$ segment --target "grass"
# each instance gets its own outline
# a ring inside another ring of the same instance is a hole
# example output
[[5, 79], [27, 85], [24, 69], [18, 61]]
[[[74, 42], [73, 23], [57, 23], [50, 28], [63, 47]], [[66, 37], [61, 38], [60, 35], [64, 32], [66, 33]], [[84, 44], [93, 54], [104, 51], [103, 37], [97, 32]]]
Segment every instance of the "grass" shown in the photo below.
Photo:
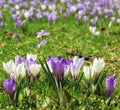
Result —
[[[118, 87], [120, 83], [119, 78], [120, 80], [119, 72], [120, 74], [120, 42], [120, 31], [120, 27], [117, 23], [113, 23], [111, 28], [108, 28], [108, 24], [109, 23], [105, 22], [104, 27], [107, 32], [108, 33], [105, 33], [101, 30], [102, 28], [100, 24], [97, 25], [99, 31], [100, 30], [101, 34], [95, 37], [89, 31], [89, 23], [87, 24], [76, 21], [76, 19], [72, 16], [71, 16], [67, 19], [65, 19], [59, 18], [56, 23], [48, 23], [46, 19], [43, 19], [39, 21], [32, 22], [28, 21], [24, 25], [25, 30], [24, 30], [17, 28], [17, 29], [19, 33], [19, 39], [17, 38], [12, 38], [11, 34], [14, 29], [16, 29], [16, 27], [9, 21], [11, 21], [8, 15], [6, 19], [5, 18], [6, 23], [6, 27], [4, 29], [0, 28], [0, 84], [0, 109], [14, 109], [9, 103], [7, 95], [3, 88], [3, 83], [4, 79], [8, 78], [8, 77], [7, 73], [3, 70], [2, 63], [5, 62], [9, 61], [10, 59], [14, 59], [15, 55], [20, 55], [21, 57], [25, 57], [27, 53], [31, 53], [36, 54], [38, 55], [38, 59], [43, 61], [43, 57], [47, 58], [49, 56], [61, 56], [65, 58], [70, 57], [68, 58], [73, 58], [73, 56], [77, 55], [82, 57], [83, 55], [85, 58], [85, 65], [92, 63], [93, 59], [97, 57], [98, 58], [100, 57], [104, 59], [106, 63], [103, 73], [105, 73], [108, 75], [112, 75], [116, 74], [117, 78], [117, 85]], [[67, 101], [67, 109], [70, 110], [82, 109], [83, 108], [92, 110], [92, 109], [96, 110], [100, 109], [101, 110], [103, 106], [104, 108], [104, 103], [101, 97], [99, 100], [97, 96], [92, 95], [86, 100], [84, 96], [80, 93], [79, 94], [79, 90], [80, 88], [81, 90], [86, 88], [85, 81], [84, 83], [83, 78], [80, 84], [78, 81], [78, 83], [79, 89], [78, 88], [74, 92], [72, 88], [72, 83], [71, 76], [69, 76], [64, 89], [66, 89], [65, 94]], [[36, 109], [40, 108], [42, 109], [43, 104], [48, 98], [50, 102], [46, 109], [58, 109], [58, 101], [55, 100], [54, 94], [55, 94], [49, 86], [48, 86], [46, 77], [45, 76], [43, 70], [38, 81], [38, 86], [31, 89], [33, 91], [35, 90], [35, 94], [34, 92], [30, 95], [29, 100], [24, 99], [24, 101], [20, 104], [18, 108], [23, 109], [29, 109], [27, 108]], [[36, 38], [36, 32], [41, 30], [42, 29], [43, 29], [51, 33], [48, 37], [42, 38], [48, 40], [48, 43], [40, 48], [38, 49], [34, 47], [42, 40]], [[112, 102], [110, 107], [108, 107], [108, 109], [112, 109], [119, 110], [120, 106], [119, 101], [120, 94], [117, 94]], [[50, 94], [53, 93], [53, 96]], [[83, 71], [81, 68], [81, 72]]]

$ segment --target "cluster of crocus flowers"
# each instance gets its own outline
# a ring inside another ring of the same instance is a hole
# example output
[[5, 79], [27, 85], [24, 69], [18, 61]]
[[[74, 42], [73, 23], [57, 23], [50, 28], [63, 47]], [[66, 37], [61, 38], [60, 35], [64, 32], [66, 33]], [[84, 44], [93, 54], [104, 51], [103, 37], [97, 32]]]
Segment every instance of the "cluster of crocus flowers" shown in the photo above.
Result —
[[3, 67], [9, 75], [11, 77], [5, 80], [4, 81], [4, 87], [6, 91], [7, 91], [9, 95], [11, 100], [15, 99], [14, 98], [14, 94], [16, 86], [17, 83], [21, 80], [23, 80], [24, 81], [27, 74], [29, 77], [29, 82], [31, 77], [32, 76], [34, 80], [35, 80], [40, 72], [41, 68], [41, 65], [36, 63], [37, 55], [35, 54], [36, 55], [31, 54], [27, 54], [27, 55], [26, 59], [19, 57], [21, 56], [16, 56], [15, 59], [15, 61], [11, 60], [9, 62], [5, 63], [3, 61]]
[[[20, 80], [24, 81], [24, 78], [27, 74], [29, 79], [28, 81], [30, 81], [31, 75], [34, 81], [35, 81], [40, 72], [41, 68], [41, 64], [37, 64], [37, 54], [29, 54], [27, 53], [26, 59], [19, 57], [21, 56], [16, 56], [15, 59], [15, 61], [11, 60], [9, 62], [5, 63], [3, 61], [3, 67], [9, 75], [11, 77], [5, 80], [4, 81], [4, 85], [3, 85], [5, 89], [9, 95], [11, 100], [15, 99], [14, 98], [14, 94], [16, 90], [16, 86]], [[77, 77], [83, 64], [84, 64], [84, 57], [80, 58], [78, 57], [80, 56], [76, 56], [72, 59], [68, 58], [65, 59], [59, 56], [55, 57], [48, 57], [46, 61], [48, 67], [50, 71], [50, 75], [52, 72], [52, 74], [56, 79], [59, 86], [60, 83], [63, 78], [70, 72], [73, 79], [74, 83], [77, 79]], [[91, 86], [93, 90], [91, 91], [95, 91], [96, 87], [98, 83], [95, 83], [90, 80], [95, 79], [98, 81], [99, 77], [100, 77], [100, 73], [103, 69], [105, 65], [105, 61], [101, 58], [95, 58], [90, 66], [84, 66], [83, 69], [84, 74], [87, 82], [88, 88], [88, 93], [90, 93], [90, 88]], [[116, 79], [115, 75], [114, 77], [107, 76], [105, 80], [106, 91], [107, 93], [107, 97], [110, 97], [113, 93], [114, 90], [116, 86]]]
[[[97, 58], [99, 59], [95, 58], [93, 61], [93, 62], [94, 63], [89, 66], [84, 66], [83, 71], [84, 71], [84, 75], [87, 81], [88, 87], [89, 90], [90, 86], [90, 82], [91, 78], [94, 78], [94, 76], [96, 81], [97, 81], [100, 75], [100, 73], [103, 69], [105, 65], [105, 61], [101, 58]], [[94, 88], [95, 90], [96, 84], [97, 83], [93, 84], [92, 83], [92, 88]], [[94, 89], [93, 91], [95, 91]]]
[[[0, 7], [1, 9], [5, 8], [6, 9], [10, 9], [11, 16], [12, 18], [15, 23], [15, 25], [22, 28], [23, 27], [24, 21], [30, 20], [32, 21], [39, 20], [42, 18], [47, 18], [48, 22], [52, 22], [51, 21], [55, 22], [58, 18], [58, 17], [62, 15], [63, 16], [66, 18], [69, 16], [75, 16], [78, 21], [80, 20], [84, 20], [87, 24], [90, 21], [92, 25], [96, 25], [98, 23], [99, 19], [99, 17], [102, 17], [102, 19], [107, 20], [105, 19], [113, 21], [111, 22], [115, 21], [119, 23], [120, 21], [118, 16], [120, 15], [120, 11], [119, 7], [120, 1], [118, 0], [113, 0], [115, 1], [110, 0], [106, 2], [103, 1], [105, 0], [93, 0], [92, 2], [90, 1], [83, 1], [77, 0], [75, 3], [74, 0], [58, 0], [54, 1], [46, 0], [41, 0], [38, 2], [34, 1], [36, 0], [27, 1], [21, 0], [19, 3], [17, 0], [11, 1], [13, 0], [8, 0], [10, 1], [5, 1], [1, 2]], [[2, 15], [2, 11], [0, 11], [0, 26], [4, 27], [4, 16]], [[58, 7], [57, 3], [61, 4]], [[64, 2], [64, 6], [63, 4]]]
[[72, 76], [74, 81], [77, 79], [77, 75], [80, 73], [80, 69], [84, 62], [84, 58], [80, 58], [77, 56], [76, 56], [72, 59], [63, 59], [62, 57], [58, 57], [52, 58], [54, 57], [48, 57], [47, 62], [49, 68], [52, 74], [53, 73], [56, 77], [59, 82], [62, 78], [63, 77], [67, 76], [69, 72], [70, 72]]
[[34, 80], [40, 72], [41, 66], [41, 65], [36, 63], [37, 61], [36, 62], [37, 58], [37, 54], [33, 55], [34, 54], [27, 54], [26, 63], [26, 67], [28, 74], [29, 78], [32, 76]]
[[[25, 72], [25, 65], [24, 65], [24, 62], [21, 63], [19, 63], [17, 61], [14, 62], [13, 60], [10, 60], [9, 62], [5, 63], [3, 62], [3, 67], [10, 76], [11, 77], [15, 80], [17, 81], [21, 76], [22, 78], [25, 77], [26, 72]], [[16, 63], [15, 62], [16, 62]]]

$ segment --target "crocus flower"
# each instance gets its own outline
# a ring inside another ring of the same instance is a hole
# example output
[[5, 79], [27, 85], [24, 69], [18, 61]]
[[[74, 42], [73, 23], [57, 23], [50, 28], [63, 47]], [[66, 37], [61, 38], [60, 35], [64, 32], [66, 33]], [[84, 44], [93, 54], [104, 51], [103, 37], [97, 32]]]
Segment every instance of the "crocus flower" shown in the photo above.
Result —
[[3, 67], [9, 75], [10, 74], [12, 74], [10, 73], [15, 72], [13, 70], [13, 66], [15, 66], [15, 64], [13, 60], [8, 61], [10, 62], [4, 63], [3, 61]]
[[43, 17], [42, 16], [42, 15], [39, 11], [36, 15], [36, 17], [38, 20]]
[[0, 11], [0, 19], [2, 19], [3, 18], [2, 11]]
[[58, 82], [61, 80], [64, 74], [64, 59], [61, 57], [54, 57], [56, 58], [48, 57], [50, 58], [46, 60], [48, 60], [48, 65], [51, 71], [51, 73], [52, 71], [55, 76]]
[[49, 22], [54, 21], [54, 23], [57, 19], [57, 12], [56, 11], [52, 11], [52, 12], [48, 14], [47, 18]]
[[83, 19], [86, 23], [88, 23], [88, 19], [89, 21], [88, 16], [84, 16]]
[[23, 61], [23, 63], [16, 65], [14, 65], [13, 70], [13, 71], [10, 76], [10, 77], [16, 81], [18, 81], [20, 77], [21, 78], [23, 79], [25, 77], [26, 73], [25, 65]]
[[40, 30], [42, 31], [35, 33], [37, 34], [37, 38], [42, 38], [42, 37], [50, 35], [50, 33], [44, 30]]
[[12, 8], [11, 11], [12, 13], [16, 13], [16, 8]]
[[83, 70], [84, 72], [85, 77], [87, 81], [88, 89], [88, 93], [90, 90], [90, 80], [92, 69], [92, 65], [88, 66], [84, 66]]
[[92, 76], [96, 76], [94, 77], [98, 78], [100, 73], [104, 67], [105, 65], [105, 61], [101, 58], [97, 59], [96, 57], [93, 62], [92, 72]]
[[14, 98], [14, 95], [16, 87], [16, 83], [13, 79], [9, 78], [9, 79], [4, 80], [4, 85], [3, 83], [4, 88], [9, 95], [9, 96], [12, 102]]
[[119, 17], [116, 21], [116, 22], [120, 24], [120, 19]]
[[77, 56], [76, 55], [73, 59], [73, 61], [70, 65], [70, 69], [73, 79], [76, 80], [78, 74], [79, 74], [81, 66], [82, 66], [84, 62], [84, 58], [80, 58]]
[[35, 62], [37, 61], [32, 59], [32, 58], [27, 60], [26, 61], [26, 67], [29, 77], [31, 75], [30, 71], [30, 67], [29, 69], [30, 65], [37, 63]]
[[4, 27], [5, 25], [3, 21], [1, 21], [0, 24], [1, 27]]
[[51, 11], [56, 9], [56, 5], [54, 4], [52, 4], [48, 6], [48, 9], [51, 10]]
[[40, 48], [42, 46], [46, 45], [48, 41], [46, 40], [44, 40], [40, 42], [36, 47], [36, 48]]
[[30, 16], [30, 11], [25, 11], [24, 16], [27, 20]]
[[22, 63], [25, 62], [25, 59], [20, 57], [21, 56], [16, 56], [15, 59], [15, 64], [17, 65]]
[[16, 10], [19, 10], [20, 6], [16, 4], [15, 6]]
[[82, 16], [80, 14], [76, 14], [76, 19], [79, 20], [80, 20]]
[[17, 14], [12, 14], [11, 16], [14, 21], [17, 21], [19, 19], [19, 15]]
[[95, 29], [97, 28], [95, 27], [90, 26], [89, 29], [91, 33], [95, 36], [99, 35], [101, 33]]
[[35, 61], [37, 58], [37, 54], [28, 54], [27, 52], [27, 60], [30, 60], [31, 59]]
[[74, 5], [73, 4], [70, 8], [70, 13], [72, 13], [72, 14], [77, 11], [77, 7]]
[[23, 24], [22, 20], [18, 20], [17, 19], [16, 24], [18, 27], [22, 27], [23, 25]]
[[92, 68], [92, 65], [88, 66], [84, 66], [83, 69], [85, 77], [87, 80], [90, 80]]
[[95, 25], [98, 21], [98, 17], [93, 18], [95, 19], [91, 19], [92, 24]]
[[107, 95], [109, 98], [111, 96], [116, 86], [116, 77], [115, 76], [113, 77], [107, 76], [105, 82], [106, 87]]
[[30, 65], [30, 73], [32, 74], [33, 78], [37, 78], [35, 77], [40, 73], [41, 65], [37, 64], [34, 64]]
[[46, 5], [42, 4], [41, 5], [41, 9], [44, 10], [46, 9]]

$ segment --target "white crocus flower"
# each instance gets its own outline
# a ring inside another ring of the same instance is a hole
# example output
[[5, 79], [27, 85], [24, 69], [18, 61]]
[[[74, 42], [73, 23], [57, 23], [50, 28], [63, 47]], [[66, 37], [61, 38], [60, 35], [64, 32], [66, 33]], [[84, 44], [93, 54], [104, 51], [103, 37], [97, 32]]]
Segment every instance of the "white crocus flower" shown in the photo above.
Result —
[[105, 65], [105, 61], [101, 58], [97, 59], [96, 57], [93, 62], [93, 66], [92, 71], [93, 71], [92, 76], [94, 75], [95, 76], [99, 76], [100, 71], [101, 72]]
[[15, 5], [15, 7], [18, 11], [20, 8], [20, 6], [19, 5]]
[[28, 54], [27, 52], [27, 60], [31, 59], [36, 60], [37, 58], [37, 54]]
[[85, 77], [87, 80], [90, 80], [92, 69], [92, 65], [88, 66], [84, 66], [83, 69]]
[[39, 74], [41, 67], [41, 65], [37, 64], [32, 64], [30, 67], [30, 71], [33, 76], [34, 77], [35, 77]]
[[94, 27], [90, 26], [89, 29], [91, 33], [95, 36], [99, 35], [101, 33], [98, 31], [96, 31], [96, 27]]
[[77, 7], [75, 6], [71, 6], [70, 11], [70, 12], [74, 12], [73, 13], [77, 11]]
[[41, 5], [41, 9], [44, 10], [46, 9], [46, 5], [42, 4]]
[[52, 4], [48, 6], [48, 9], [51, 10], [55, 10], [56, 8], [55, 4]]
[[24, 13], [24, 16], [27, 20], [30, 16], [30, 13], [31, 12], [27, 11]]
[[119, 17], [116, 21], [116, 22], [120, 24], [120, 19]]
[[13, 68], [15, 65], [14, 61], [12, 60], [8, 61], [10, 62], [4, 63], [3, 61], [3, 67], [9, 75], [10, 74], [13, 72]]
[[70, 70], [73, 78], [76, 79], [77, 76], [80, 71], [80, 69], [84, 62], [84, 58], [80, 58], [77, 56], [76, 55], [73, 59], [73, 63], [70, 64]]
[[24, 63], [19, 64], [16, 68], [16, 73], [18, 76], [19, 78], [19, 76], [23, 78], [25, 77], [26, 72]]
[[20, 64], [19, 64], [16, 66], [17, 65], [13, 66], [12, 70], [13, 68], [13, 73], [11, 73], [10, 77], [15, 80], [16, 80], [17, 82], [20, 77], [23, 78], [24, 78], [26, 74], [26, 70], [25, 67], [24, 62]]

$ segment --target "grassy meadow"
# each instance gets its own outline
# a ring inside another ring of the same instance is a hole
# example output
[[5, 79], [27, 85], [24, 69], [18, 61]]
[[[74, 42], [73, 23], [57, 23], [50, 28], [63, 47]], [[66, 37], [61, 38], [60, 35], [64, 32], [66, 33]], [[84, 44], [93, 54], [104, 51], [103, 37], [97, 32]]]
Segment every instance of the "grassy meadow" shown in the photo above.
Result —
[[[118, 91], [111, 102], [109, 106], [106, 106], [106, 102], [103, 96], [97, 96], [92, 93], [89, 97], [85, 97], [85, 91], [87, 87], [84, 74], [80, 82], [77, 80], [76, 83], [75, 90], [73, 90], [73, 83], [72, 76], [69, 74], [67, 78], [63, 89], [65, 97], [64, 100], [66, 103], [65, 108], [68, 110], [105, 110], [103, 109], [110, 110], [120, 110], [120, 93], [119, 91], [120, 79], [120, 24], [113, 22], [109, 29], [109, 21], [105, 21], [101, 18], [99, 22], [98, 22], [96, 26], [100, 33], [98, 36], [95, 36], [90, 33], [89, 28], [91, 22], [86, 23], [83, 21], [77, 21], [75, 17], [71, 15], [66, 19], [61, 16], [59, 16], [56, 22], [48, 22], [47, 19], [41, 19], [37, 21], [32, 22], [29, 20], [25, 22], [23, 28], [16, 27], [11, 19], [9, 11], [3, 8], [3, 13], [5, 24], [6, 25], [4, 28], [0, 27], [0, 110], [15, 110], [13, 109], [20, 110], [56, 110], [60, 109], [59, 106], [59, 102], [55, 93], [52, 88], [48, 83], [48, 79], [46, 77], [43, 68], [40, 73], [40, 76], [36, 84], [32, 81], [30, 89], [30, 96], [24, 96], [24, 98], [18, 102], [17, 108], [11, 105], [9, 98], [6, 92], [3, 87], [4, 78], [6, 80], [9, 76], [3, 68], [3, 62], [7, 62], [11, 59], [14, 59], [15, 55], [19, 55], [25, 59], [27, 53], [37, 54], [38, 58], [36, 59], [39, 64], [41, 60], [43, 62], [49, 56], [55, 57], [56, 56], [60, 56], [64, 58], [72, 58], [75, 56], [84, 57], [85, 61], [84, 65], [88, 65], [92, 63], [95, 58], [103, 58], [105, 62], [105, 67], [101, 73], [101, 74], [105, 73], [108, 76], [116, 75], [116, 79], [117, 81], [115, 90]], [[39, 39], [36, 38], [36, 32], [37, 32], [43, 29], [50, 33], [50, 35], [44, 37]], [[41, 48], [36, 48], [37, 44], [44, 39], [48, 41], [46, 45], [39, 47]], [[12, 39], [12, 31], [16, 29], [18, 33], [18, 37]], [[82, 66], [78, 79], [79, 79], [83, 72], [83, 68]], [[105, 83], [103, 80], [103, 87]]]

